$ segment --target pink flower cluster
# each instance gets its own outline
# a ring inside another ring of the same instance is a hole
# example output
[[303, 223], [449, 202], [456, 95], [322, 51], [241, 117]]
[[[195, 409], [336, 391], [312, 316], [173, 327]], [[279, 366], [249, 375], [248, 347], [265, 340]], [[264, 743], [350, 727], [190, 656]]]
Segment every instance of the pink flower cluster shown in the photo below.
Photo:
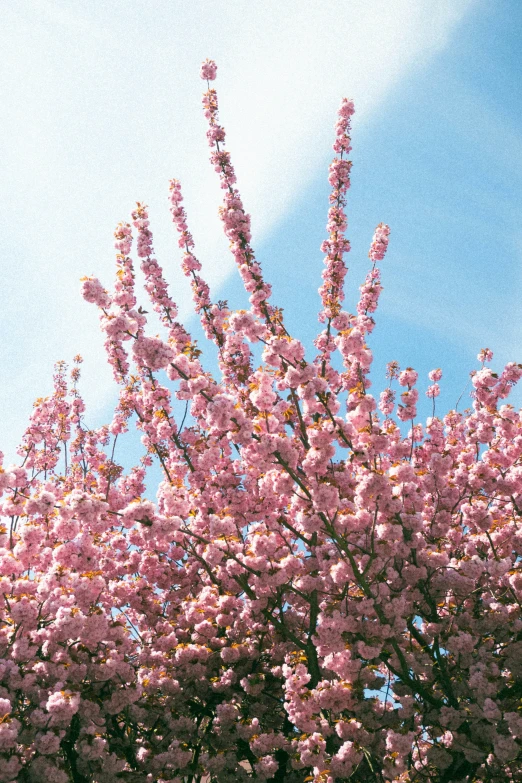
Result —
[[202, 63], [200, 74], [201, 78], [205, 79], [209, 81], [215, 80], [217, 73], [217, 67], [216, 63], [212, 60], [207, 58], [203, 64]]
[[[195, 308], [219, 355], [219, 374], [204, 369], [196, 342], [177, 318], [163, 270], [155, 257], [147, 207], [142, 204], [115, 230], [116, 282], [110, 293], [91, 277], [83, 281], [83, 298], [98, 306], [107, 355], [120, 389], [113, 417], [108, 426], [89, 428], [78, 386], [80, 356], [68, 377], [65, 363], [57, 364], [52, 395], [37, 400], [19, 449], [20, 464], [0, 466], [0, 783], [52, 781], [59, 783], [233, 783], [251, 780], [296, 783], [499, 783], [522, 780], [522, 413], [504, 400], [522, 375], [521, 364], [510, 363], [498, 373], [489, 368], [493, 352], [483, 348], [472, 381], [472, 409], [417, 421], [418, 372], [389, 363], [386, 388], [378, 395], [370, 394], [371, 334], [381, 289], [379, 268], [388, 244], [389, 228], [379, 224], [370, 247], [371, 264], [354, 314], [342, 310], [346, 238], [345, 196], [349, 183], [350, 120], [354, 104], [343, 100], [337, 122], [325, 265], [317, 356], [308, 362], [303, 344], [286, 330], [251, 248], [250, 219], [244, 210], [217, 117], [217, 94], [211, 89], [204, 96], [213, 159], [226, 195], [220, 216], [252, 305], [245, 312], [214, 301], [200, 271], [178, 181], [170, 181], [170, 208], [182, 252], [181, 267], [191, 281]], [[137, 297], [131, 255], [134, 228], [149, 303], [161, 320], [162, 336], [156, 336]], [[141, 436], [144, 456], [131, 469], [118, 449], [132, 420]], [[155, 461], [163, 474], [154, 496], [146, 476]], [[434, 369], [427, 392], [434, 406], [443, 372]], [[210, 81], [216, 77], [215, 63], [206, 60], [200, 75]], [[250, 343], [262, 343], [261, 366], [254, 367]]]

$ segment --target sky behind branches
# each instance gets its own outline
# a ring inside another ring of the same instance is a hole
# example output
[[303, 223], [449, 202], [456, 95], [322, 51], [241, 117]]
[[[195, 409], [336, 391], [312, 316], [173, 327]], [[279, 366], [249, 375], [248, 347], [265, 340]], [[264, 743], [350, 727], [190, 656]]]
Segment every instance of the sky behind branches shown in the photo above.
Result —
[[522, 5], [516, 0], [359, 0], [320, 1], [158, 0], [152, 2], [104, 0], [84, 2], [22, 0], [3, 8], [2, 141], [2, 294], [0, 360], [0, 448], [12, 459], [35, 398], [50, 392], [53, 362], [83, 354], [82, 389], [94, 425], [109, 420], [116, 392], [105, 358], [96, 309], [81, 300], [79, 278], [94, 273], [109, 287], [114, 277], [113, 229], [120, 220], [128, 220], [136, 200], [149, 203], [155, 248], [186, 323], [199, 335], [191, 315], [190, 288], [179, 270], [180, 254], [168, 211], [168, 179], [180, 178], [197, 253], [214, 294], [236, 308], [246, 304], [216, 213], [222, 194], [208, 159], [198, 66], [206, 56], [217, 60], [220, 112], [244, 201], [253, 221], [253, 244], [293, 333], [310, 344], [319, 327], [316, 320], [328, 197], [327, 173], [336, 111], [342, 96], [355, 98], [352, 186], [348, 201], [350, 252], [346, 307], [352, 311], [367, 268], [367, 252], [375, 225], [384, 220], [392, 229], [389, 253], [383, 265], [384, 291], [371, 344], [376, 350], [375, 391], [384, 388], [384, 364], [392, 358], [425, 374], [438, 365], [444, 369], [439, 411], [454, 407], [482, 346], [493, 348], [496, 367], [509, 360], [522, 361], [521, 249], [522, 121], [519, 53], [522, 49]]

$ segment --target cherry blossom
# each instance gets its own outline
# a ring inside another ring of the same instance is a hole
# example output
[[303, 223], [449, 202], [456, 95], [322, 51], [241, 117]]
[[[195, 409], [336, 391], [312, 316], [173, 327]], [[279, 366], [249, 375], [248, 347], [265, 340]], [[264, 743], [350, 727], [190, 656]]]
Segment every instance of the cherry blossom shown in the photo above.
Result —
[[[471, 408], [435, 416], [442, 369], [430, 370], [426, 387], [414, 369], [389, 362], [385, 379], [372, 376], [371, 337], [382, 289], [380, 265], [388, 248], [390, 229], [379, 223], [370, 244], [370, 264], [354, 313], [343, 310], [351, 137], [352, 100], [343, 99], [337, 115], [326, 230], [319, 333], [311, 359], [300, 340], [289, 333], [252, 247], [251, 220], [244, 207], [218, 115], [215, 62], [207, 59], [200, 70], [207, 87], [203, 100], [212, 163], [224, 192], [219, 216], [251, 305], [244, 311], [214, 300], [196, 252], [179, 180], [171, 179], [168, 197], [183, 271], [191, 283], [195, 310], [219, 362], [216, 374], [206, 369], [205, 356], [178, 316], [164, 269], [156, 258], [148, 208], [141, 202], [115, 230], [116, 276], [112, 290], [92, 276], [81, 281], [83, 298], [98, 307], [107, 357], [120, 391], [110, 423], [90, 428], [79, 386], [81, 357], [56, 365], [52, 394], [36, 400], [14, 464], [0, 467], [0, 783], [52, 781], [59, 783], [220, 783], [248, 781], [391, 783], [491, 783], [522, 780], [522, 413], [505, 401], [522, 374], [520, 363], [492, 370], [493, 352], [481, 349], [472, 377]], [[125, 434], [133, 425], [139, 432], [144, 453], [136, 465], [124, 470]], [[134, 242], [156, 324], [157, 335], [139, 299], [132, 256]], [[421, 422], [418, 411], [420, 393], [432, 399], [432, 416]], [[162, 470], [160, 485], [151, 490], [146, 471], [156, 461]]]

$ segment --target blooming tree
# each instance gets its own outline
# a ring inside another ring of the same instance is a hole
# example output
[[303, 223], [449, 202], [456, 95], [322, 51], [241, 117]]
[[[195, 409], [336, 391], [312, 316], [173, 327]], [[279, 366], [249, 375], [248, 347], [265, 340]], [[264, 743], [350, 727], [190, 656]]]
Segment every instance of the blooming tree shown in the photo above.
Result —
[[[216, 346], [220, 378], [205, 370], [194, 340], [181, 323], [154, 251], [147, 207], [142, 204], [116, 230], [116, 281], [111, 293], [94, 277], [83, 280], [83, 297], [98, 306], [107, 355], [120, 391], [111, 424], [89, 430], [78, 386], [79, 356], [69, 379], [64, 363], [57, 365], [52, 396], [37, 400], [19, 451], [22, 464], [1, 470], [0, 587], [0, 780], [55, 783], [283, 781], [293, 782], [522, 781], [522, 527], [522, 414], [503, 401], [522, 374], [522, 365], [510, 364], [498, 375], [489, 368], [490, 350], [479, 353], [480, 368], [472, 374], [472, 410], [434, 416], [441, 370], [430, 372], [433, 414], [424, 425], [417, 422], [417, 372], [388, 365], [389, 384], [377, 400], [370, 392], [371, 349], [367, 346], [381, 289], [380, 267], [388, 245], [389, 227], [378, 225], [370, 247], [370, 267], [354, 315], [342, 310], [346, 252], [346, 194], [350, 184], [350, 124], [353, 102], [341, 101], [329, 178], [331, 189], [318, 335], [313, 360], [306, 359], [303, 344], [288, 333], [251, 245], [250, 218], [243, 206], [218, 113], [214, 63], [206, 60], [200, 73], [208, 84], [203, 99], [212, 162], [224, 190], [220, 216], [251, 305], [237, 312], [213, 300], [201, 274], [178, 180], [170, 182], [170, 207], [195, 305], [208, 340]], [[131, 249], [134, 235], [150, 303], [164, 326], [163, 338], [147, 333], [147, 313], [137, 305]], [[147, 454], [127, 473], [116, 461], [115, 443], [135, 422]], [[146, 469], [156, 459], [164, 472], [155, 501], [144, 498]]]

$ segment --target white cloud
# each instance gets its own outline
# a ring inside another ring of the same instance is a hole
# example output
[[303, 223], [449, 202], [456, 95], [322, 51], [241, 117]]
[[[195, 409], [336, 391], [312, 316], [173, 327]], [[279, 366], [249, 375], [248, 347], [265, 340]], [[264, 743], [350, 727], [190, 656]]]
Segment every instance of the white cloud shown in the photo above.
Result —
[[343, 94], [356, 98], [357, 122], [370, 120], [398, 80], [446, 45], [455, 26], [472, 5], [472, 0], [350, 0], [267, 1], [223, 0], [132, 2], [93, 0], [87, 4], [34, 0], [5, 7], [1, 42], [4, 76], [0, 100], [5, 115], [0, 153], [4, 167], [2, 229], [4, 251], [0, 405], [0, 443], [11, 453], [21, 434], [34, 397], [48, 391], [53, 361], [80, 353], [85, 357], [83, 386], [88, 404], [99, 412], [106, 401], [110, 376], [104, 360], [96, 313], [78, 297], [79, 277], [93, 272], [109, 284], [112, 277], [112, 231], [118, 220], [127, 219], [135, 200], [149, 202], [158, 256], [168, 271], [185, 315], [190, 311], [188, 286], [176, 270], [178, 255], [166, 201], [168, 179], [176, 175], [183, 183], [189, 217], [207, 278], [216, 288], [233, 269], [216, 215], [221, 192], [209, 165], [200, 99], [203, 84], [198, 77], [200, 61], [207, 56], [217, 59], [221, 113], [246, 206], [253, 216], [254, 238], [258, 241], [272, 231], [329, 156], [335, 110]]

